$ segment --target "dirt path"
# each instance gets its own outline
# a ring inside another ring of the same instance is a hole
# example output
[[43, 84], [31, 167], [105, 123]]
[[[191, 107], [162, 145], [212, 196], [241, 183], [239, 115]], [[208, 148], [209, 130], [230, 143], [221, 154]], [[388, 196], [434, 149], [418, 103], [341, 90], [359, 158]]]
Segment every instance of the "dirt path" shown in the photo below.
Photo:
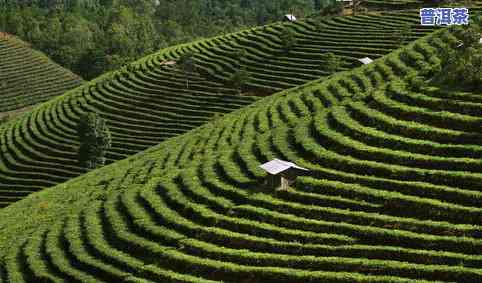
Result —
[[9, 119], [13, 118], [20, 115], [25, 112], [29, 111], [35, 107], [36, 106], [26, 106], [28, 107], [20, 108], [15, 110], [3, 112], [0, 112], [0, 119], [2, 119], [5, 117], [9, 117]]

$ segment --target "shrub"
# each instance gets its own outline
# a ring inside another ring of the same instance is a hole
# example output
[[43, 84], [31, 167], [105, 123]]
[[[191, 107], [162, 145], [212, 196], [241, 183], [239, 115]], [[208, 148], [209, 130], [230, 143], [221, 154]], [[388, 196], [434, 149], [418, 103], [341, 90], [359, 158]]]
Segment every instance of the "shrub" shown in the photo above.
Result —
[[473, 90], [482, 90], [482, 48], [479, 42], [481, 29], [477, 26], [472, 26], [470, 27], [459, 27], [451, 29], [452, 32], [459, 41], [450, 48], [444, 50], [444, 59], [441, 66], [442, 71], [436, 80], [443, 83], [467, 87]]
[[323, 53], [322, 58], [323, 62], [321, 68], [322, 66], [322, 69], [330, 73], [336, 72], [336, 70], [340, 68], [342, 63], [342, 61], [340, 57], [331, 52], [329, 52], [324, 54]]
[[194, 53], [190, 52], [185, 52], [187, 53], [182, 54], [179, 60], [178, 65], [180, 69], [184, 72], [186, 79], [186, 88], [189, 89], [189, 74], [195, 72], [196, 70], [196, 64], [194, 58]]
[[282, 45], [285, 51], [288, 52], [296, 45], [297, 40], [296, 40], [294, 32], [290, 29], [285, 27], [283, 30], [281, 35], [280, 36], [282, 43]]
[[247, 72], [245, 68], [242, 68], [238, 70], [231, 76], [230, 81], [230, 83], [233, 87], [237, 89], [239, 93], [241, 93], [246, 84], [249, 82], [250, 76], [248, 72]]
[[406, 78], [406, 80], [411, 89], [415, 91], [421, 91], [425, 86], [426, 88], [427, 84], [423, 77], [417, 75], [417, 73], [411, 72], [413, 73], [408, 74]]
[[402, 28], [396, 31], [393, 36], [395, 40], [399, 46], [406, 44], [410, 39], [411, 33], [412, 33], [411, 29], [409, 25], [407, 25]]
[[105, 153], [111, 146], [111, 137], [109, 129], [107, 127], [105, 120], [99, 117], [98, 114], [92, 113], [88, 113], [81, 117], [78, 124], [78, 134], [81, 144], [78, 153], [78, 160], [81, 165], [89, 170], [94, 169], [105, 164]]

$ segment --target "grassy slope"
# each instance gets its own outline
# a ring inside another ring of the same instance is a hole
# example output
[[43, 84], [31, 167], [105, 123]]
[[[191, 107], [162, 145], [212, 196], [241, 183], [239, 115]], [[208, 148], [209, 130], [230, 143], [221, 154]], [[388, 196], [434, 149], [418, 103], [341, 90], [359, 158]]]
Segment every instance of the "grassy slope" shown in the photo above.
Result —
[[[128, 282], [153, 281], [193, 282], [201, 279], [239, 281], [241, 277], [250, 282], [377, 282], [407, 282], [412, 279], [446, 281], [479, 282], [482, 278], [480, 251], [482, 247], [480, 172], [480, 128], [482, 102], [475, 93], [446, 93], [436, 90], [424, 93], [410, 92], [398, 79], [410, 72], [430, 69], [439, 62], [438, 51], [450, 37], [437, 40], [438, 36], [423, 39], [372, 64], [266, 98], [184, 135], [171, 139], [132, 157], [31, 196], [0, 211], [0, 253], [10, 281], [34, 280], [46, 275], [58, 279], [106, 281], [123, 278]], [[265, 176], [256, 165], [276, 156], [292, 160], [312, 170], [310, 176], [299, 179], [295, 190], [274, 193], [260, 190], [257, 184]], [[88, 257], [65, 253], [66, 246], [56, 243], [57, 233], [65, 235], [72, 251], [79, 236]], [[19, 247], [28, 237], [28, 249], [20, 252]], [[83, 221], [86, 229], [74, 230]], [[263, 264], [277, 268], [254, 268]], [[62, 231], [62, 223], [68, 223], [68, 229]]]
[[[422, 7], [436, 6], [445, 7], [449, 7], [452, 5], [465, 5], [466, 1], [452, 1], [453, 3], [444, 2], [438, 3], [434, 1], [414, 0], [367, 0], [365, 6], [366, 4], [369, 8], [382, 9], [408, 9]], [[470, 1], [473, 3], [469, 3], [468, 6], [473, 7], [478, 7], [478, 8], [482, 7], [482, 3], [479, 1]]]
[[13, 36], [2, 33], [0, 33], [0, 112], [11, 111], [40, 103], [52, 98], [60, 95], [78, 86], [82, 83], [82, 79], [76, 75], [49, 60], [46, 56], [39, 52], [31, 49], [28, 44]]
[[[255, 101], [254, 97], [238, 96], [235, 90], [226, 83], [231, 75], [239, 68], [246, 67], [252, 78], [248, 86], [249, 92], [266, 95], [320, 78], [324, 78], [330, 74], [322, 70], [321, 54], [329, 50], [342, 58], [344, 64], [339, 70], [345, 70], [359, 65], [357, 58], [368, 56], [376, 58], [388, 53], [398, 47], [395, 31], [408, 24], [412, 26], [412, 40], [429, 33], [432, 29], [420, 27], [416, 10], [397, 13], [385, 13], [377, 15], [362, 15], [355, 17], [338, 17], [322, 20], [318, 26], [311, 20], [272, 25], [169, 48], [147, 57], [124, 69], [101, 77], [42, 105], [30, 112], [10, 122], [0, 129], [0, 205], [6, 205], [19, 199], [31, 192], [58, 184], [85, 172], [78, 166], [76, 154], [79, 144], [76, 133], [76, 124], [80, 115], [86, 111], [95, 111], [107, 120], [113, 136], [113, 147], [108, 154], [109, 162], [119, 160], [197, 127], [212, 119], [215, 113], [226, 113]], [[190, 88], [186, 89], [184, 75], [172, 66], [162, 64], [166, 60], [174, 60], [187, 50], [194, 50], [199, 71], [190, 78]], [[298, 42], [290, 52], [284, 52], [279, 38], [284, 26], [294, 30]], [[247, 56], [238, 60], [233, 57], [233, 52], [245, 48]]]

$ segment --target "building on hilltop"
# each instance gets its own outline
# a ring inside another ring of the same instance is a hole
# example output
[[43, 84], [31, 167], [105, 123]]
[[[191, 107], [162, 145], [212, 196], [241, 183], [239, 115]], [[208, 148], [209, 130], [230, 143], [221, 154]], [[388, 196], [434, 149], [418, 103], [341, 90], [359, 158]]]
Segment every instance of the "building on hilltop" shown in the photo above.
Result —
[[367, 64], [369, 64], [373, 62], [373, 61], [372, 59], [368, 57], [365, 57], [357, 60], [366, 65]]
[[292, 14], [287, 14], [284, 16], [284, 20], [286, 21], [293, 22], [297, 20], [296, 16], [295, 16]]
[[259, 166], [268, 173], [266, 180], [266, 186], [271, 189], [278, 189], [276, 188], [286, 189], [292, 184], [293, 184], [297, 177], [304, 174], [309, 170], [305, 168], [299, 166], [291, 162], [285, 161], [279, 159], [275, 159]]

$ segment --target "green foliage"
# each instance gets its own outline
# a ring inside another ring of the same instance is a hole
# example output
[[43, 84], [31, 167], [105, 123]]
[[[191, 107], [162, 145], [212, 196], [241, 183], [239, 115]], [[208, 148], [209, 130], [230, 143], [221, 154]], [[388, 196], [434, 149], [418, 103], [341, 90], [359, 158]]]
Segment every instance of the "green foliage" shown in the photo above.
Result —
[[409, 42], [410, 38], [412, 35], [412, 30], [410, 25], [407, 25], [395, 31], [393, 36], [398, 45], [400, 46], [404, 45]]
[[324, 16], [335, 15], [339, 15], [343, 10], [343, 3], [340, 1], [323, 1], [324, 7], [319, 11], [319, 15]]
[[178, 64], [183, 71], [187, 73], [190, 73], [195, 72], [196, 68], [196, 63], [194, 57], [194, 53], [189, 51], [190, 52], [186, 52], [181, 55], [178, 61]]
[[0, 125], [1, 125], [7, 122], [10, 118], [10, 116], [8, 115], [2, 115], [0, 119]]
[[342, 65], [342, 59], [338, 56], [331, 52], [326, 52], [328, 53], [324, 53], [321, 57], [322, 62], [323, 61], [321, 68], [325, 71], [329, 73], [333, 73], [337, 71]]
[[[380, 55], [390, 53], [395, 45], [391, 37], [392, 29], [382, 30], [366, 29], [360, 36], [360, 28], [372, 26], [373, 17], [362, 17], [357, 20], [357, 26], [341, 18], [331, 18], [324, 20], [328, 30], [332, 27], [343, 32], [327, 41], [325, 32], [313, 32], [314, 26], [311, 20], [300, 20], [296, 23], [281, 23], [166, 48], [134, 63], [125, 65], [118, 71], [108, 73], [92, 82], [69, 92], [18, 118], [2, 127], [0, 156], [7, 164], [0, 168], [0, 186], [16, 187], [21, 186], [24, 191], [12, 197], [0, 189], [0, 206], [22, 199], [30, 192], [64, 182], [85, 172], [79, 165], [77, 158], [78, 143], [75, 122], [79, 114], [90, 111], [101, 112], [115, 138], [113, 145], [106, 155], [108, 164], [140, 152], [168, 139], [184, 134], [209, 122], [214, 113], [227, 113], [251, 104], [263, 96], [267, 96], [314, 81], [310, 85], [327, 80], [327, 72], [320, 68], [320, 43], [341, 58], [345, 71], [354, 66], [355, 58], [347, 53], [346, 42], [356, 37], [364, 37], [356, 45], [357, 54], [371, 56], [375, 52]], [[336, 73], [337, 82], [316, 90], [306, 101], [283, 105], [283, 117], [276, 111], [268, 114], [264, 112], [252, 122], [260, 132], [268, 132], [277, 120], [295, 124], [298, 116], [305, 115], [310, 111], [353, 99], [364, 100], [366, 96], [363, 92], [384, 85], [386, 80], [408, 73], [413, 68], [430, 70], [434, 63], [431, 47], [418, 42], [416, 48], [410, 48], [400, 56], [391, 56], [385, 64], [370, 65], [366, 74], [341, 79]], [[280, 56], [279, 40], [280, 26], [289, 26], [301, 40], [297, 45], [297, 52]], [[401, 26], [418, 19], [418, 13], [407, 12], [400, 14], [389, 13], [374, 17], [379, 21]], [[197, 71], [189, 74], [189, 83], [195, 82], [186, 89], [186, 76], [176, 63], [183, 53], [195, 53]], [[250, 77], [242, 88], [248, 90], [241, 97], [238, 90], [229, 83], [230, 77], [244, 66], [248, 68]], [[192, 158], [186, 150], [181, 159], [171, 158], [168, 164], [178, 164]], [[431, 33], [433, 29], [425, 28], [414, 35], [418, 37]], [[246, 54], [239, 59], [232, 54], [237, 52]], [[18, 91], [29, 93], [28, 89], [18, 86]], [[241, 124], [237, 124], [236, 132], [244, 131]], [[444, 45], [445, 40], [433, 45], [438, 47]], [[202, 136], [211, 136], [207, 131]], [[380, 43], [380, 36], [386, 39]]]
[[189, 89], [189, 75], [194, 72], [196, 71], [196, 62], [194, 58], [194, 53], [192, 52], [185, 52], [187, 53], [183, 53], [177, 63], [179, 67], [184, 73], [186, 80], [186, 88]]
[[482, 45], [479, 43], [481, 31], [481, 26], [476, 24], [465, 27], [460, 27], [452, 28], [451, 31], [458, 40], [457, 42], [452, 44], [451, 48], [445, 49], [444, 58], [442, 62], [442, 66], [443, 70], [437, 79], [437, 81], [464, 88], [475, 90], [482, 90]]
[[223, 116], [223, 114], [219, 113], [213, 113], [215, 114], [211, 117], [211, 121], [217, 122], [221, 121], [220, 120]]
[[[437, 66], [445, 43], [437, 44], [435, 38], [447, 31], [441, 30], [434, 34], [365, 66], [273, 95], [181, 136], [172, 138], [146, 151], [34, 195], [0, 211], [0, 279], [5, 282], [79, 281], [132, 282], [301, 282], [478, 282], [482, 280], [480, 251], [482, 247], [480, 220], [482, 215], [480, 139], [468, 139], [480, 125], [482, 98], [474, 93], [445, 92], [431, 89], [415, 92], [407, 87], [404, 78], [412, 73], [420, 75], [420, 65]], [[284, 158], [310, 169], [307, 176], [299, 177], [294, 188], [279, 192], [266, 192], [257, 187], [267, 175], [258, 165], [274, 158]], [[116, 81], [95, 86], [105, 97]], [[363, 91], [372, 95], [361, 101], [351, 101], [350, 97], [359, 97]], [[56, 106], [72, 118], [72, 111], [56, 102]], [[123, 103], [120, 95], [110, 103], [118, 105]], [[107, 112], [108, 107], [99, 102], [96, 106]], [[48, 115], [61, 127], [57, 115]], [[125, 110], [116, 114], [119, 120], [125, 116]], [[149, 83], [145, 82], [135, 90], [145, 88]]]
[[231, 85], [241, 93], [246, 85], [248, 83], [250, 79], [250, 75], [247, 71], [246, 68], [242, 68], [238, 70], [231, 76], [231, 77], [229, 81]]
[[473, 25], [459, 26], [452, 26], [450, 30], [459, 41], [456, 47], [461, 43], [463, 44], [459, 47], [459, 49], [463, 50], [467, 49], [471, 47], [475, 47], [479, 44], [480, 34], [481, 27], [477, 25], [471, 24]]
[[243, 59], [245, 59], [248, 53], [246, 49], [243, 48], [239, 48], [234, 51], [232, 55], [234, 60], [235, 60], [240, 64]]
[[412, 72], [406, 76], [405, 79], [410, 87], [415, 91], [421, 91], [423, 88], [428, 86], [428, 85], [424, 77], [420, 76], [416, 73], [414, 72]]
[[292, 10], [300, 17], [312, 14], [314, 11], [313, 0], [261, 1], [229, 0], [181, 0], [177, 1], [159, 0], [156, 6], [156, 1], [146, 0], [130, 1], [132, 0], [106, 1], [102, 0], [46, 1], [7, 1], [6, 5], [0, 1], [0, 30], [14, 34], [33, 44], [34, 48], [41, 50], [58, 63], [89, 80], [94, 78], [107, 71], [112, 70], [161, 48], [196, 39], [233, 31], [250, 26], [259, 25], [281, 20], [283, 15]]
[[98, 114], [92, 113], [88, 113], [81, 116], [78, 123], [77, 131], [80, 142], [80, 146], [78, 152], [78, 160], [81, 165], [89, 170], [91, 170], [103, 166], [105, 163], [105, 157], [106, 151], [110, 149], [111, 145], [111, 136], [110, 131], [107, 126], [105, 120], [101, 118]]
[[282, 44], [282, 46], [285, 52], [288, 52], [296, 45], [297, 41], [295, 34], [291, 28], [287, 27], [283, 27], [280, 37]]
[[357, 14], [361, 9], [360, 5], [364, 3], [362, 2], [365, 2], [365, 0], [352, 0], [353, 3], [351, 7], [352, 7], [352, 12], [353, 16], [356, 16]]
[[0, 52], [2, 52], [0, 63], [1, 76], [0, 89], [0, 112], [12, 111], [46, 101], [80, 85], [82, 80], [68, 70], [61, 67], [52, 61], [43, 54], [34, 50], [26, 43], [13, 36], [0, 33]]

